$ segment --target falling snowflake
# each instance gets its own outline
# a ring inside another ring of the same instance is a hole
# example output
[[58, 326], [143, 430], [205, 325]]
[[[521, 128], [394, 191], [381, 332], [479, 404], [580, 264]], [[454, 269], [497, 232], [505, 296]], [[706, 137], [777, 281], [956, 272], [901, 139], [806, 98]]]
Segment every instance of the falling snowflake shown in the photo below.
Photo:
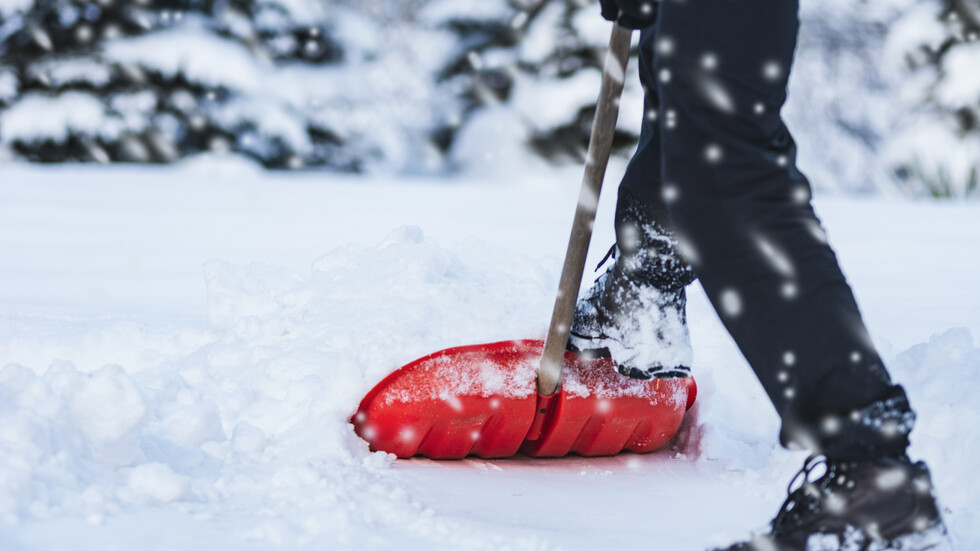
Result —
[[831, 435], [839, 433], [842, 427], [840, 419], [834, 416], [830, 416], [825, 419], [824, 420], [821, 427], [824, 433]]
[[721, 160], [723, 156], [723, 152], [720, 146], [716, 144], [709, 144], [705, 149], [704, 154], [705, 158], [708, 162], [713, 164], [717, 163]]
[[731, 288], [723, 290], [720, 296], [720, 301], [723, 312], [730, 317], [738, 317], [742, 312], [743, 308], [742, 299], [737, 291]]
[[722, 112], [730, 114], [734, 113], [736, 109], [735, 103], [731, 96], [719, 80], [713, 77], [706, 75], [701, 78], [700, 86], [701, 92], [710, 103], [717, 109]]
[[804, 185], [800, 185], [795, 188], [792, 193], [792, 198], [795, 202], [799, 204], [803, 204], [808, 203], [810, 199], [811, 193], [808, 187]]
[[711, 71], [717, 68], [718, 64], [718, 60], [717, 56], [713, 53], [707, 53], [702, 56], [701, 61], [701, 66], [706, 70]]
[[783, 74], [783, 70], [780, 64], [774, 61], [769, 61], [764, 64], [762, 70], [763, 75], [766, 79], [771, 81], [775, 81], [780, 78]]
[[795, 298], [799, 295], [799, 290], [797, 284], [793, 282], [785, 282], [781, 288], [781, 294], [784, 299], [790, 300]]

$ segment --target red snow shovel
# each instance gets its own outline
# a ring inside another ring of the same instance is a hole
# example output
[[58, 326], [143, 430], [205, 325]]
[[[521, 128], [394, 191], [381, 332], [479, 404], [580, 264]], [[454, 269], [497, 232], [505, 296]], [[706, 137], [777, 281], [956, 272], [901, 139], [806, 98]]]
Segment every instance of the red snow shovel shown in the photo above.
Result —
[[613, 455], [622, 451], [650, 452], [664, 445], [678, 431], [686, 411], [695, 401], [696, 386], [692, 378], [636, 380], [618, 374], [610, 359], [585, 359], [565, 350], [569, 329], [582, 276], [602, 182], [611, 148], [630, 45], [631, 31], [614, 24], [604, 70], [597, 111], [590, 139], [587, 164], [547, 340], [516, 340], [446, 349], [412, 362], [389, 375], [365, 396], [352, 420], [356, 433], [368, 442], [372, 450], [390, 452], [403, 459], [417, 455], [440, 459], [457, 459], [471, 454], [485, 458], [511, 457], [519, 452], [536, 457], [558, 457], [572, 452], [585, 456]]

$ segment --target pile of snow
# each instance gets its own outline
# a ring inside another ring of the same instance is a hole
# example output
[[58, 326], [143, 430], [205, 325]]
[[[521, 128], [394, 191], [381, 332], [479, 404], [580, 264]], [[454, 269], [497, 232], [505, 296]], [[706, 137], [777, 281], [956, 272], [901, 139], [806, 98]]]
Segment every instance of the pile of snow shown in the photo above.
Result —
[[[250, 510], [255, 523], [244, 538], [281, 544], [351, 545], [353, 541], [385, 542], [399, 533], [420, 541], [470, 548], [496, 548], [510, 539], [434, 517], [385, 475], [392, 458], [383, 453], [370, 453], [347, 421], [362, 397], [386, 373], [435, 347], [489, 338], [487, 324], [497, 326], [496, 336], [513, 335], [514, 319], [540, 319], [550, 306], [551, 276], [534, 263], [478, 243], [452, 251], [425, 240], [417, 227], [399, 229], [377, 247], [348, 247], [320, 257], [306, 277], [264, 264], [238, 265], [216, 259], [205, 264], [211, 330], [186, 338], [206, 343], [187, 355], [178, 343], [163, 343], [124, 366], [108, 365], [90, 370], [65, 361], [29, 366], [8, 364], [0, 370], [0, 518], [9, 523], [68, 516], [96, 523], [137, 506], [173, 506], [185, 512], [207, 504]], [[80, 334], [72, 345], [100, 338], [125, 347], [121, 326]], [[18, 347], [18, 338], [6, 338], [3, 347]], [[529, 275], [515, 282], [515, 268]]]
[[891, 364], [895, 377], [906, 385], [913, 403], [919, 407], [919, 418], [916, 431], [912, 435], [912, 455], [927, 460], [933, 467], [933, 478], [939, 489], [943, 507], [956, 512], [949, 518], [954, 534], [961, 534], [963, 549], [976, 545], [975, 536], [967, 537], [968, 528], [980, 525], [980, 505], [976, 489], [963, 483], [966, 473], [961, 469], [975, 460], [980, 452], [980, 441], [975, 436], [980, 428], [980, 398], [974, 390], [980, 376], [980, 347], [969, 330], [958, 328], [931, 337], [928, 342], [917, 345], [899, 354]]

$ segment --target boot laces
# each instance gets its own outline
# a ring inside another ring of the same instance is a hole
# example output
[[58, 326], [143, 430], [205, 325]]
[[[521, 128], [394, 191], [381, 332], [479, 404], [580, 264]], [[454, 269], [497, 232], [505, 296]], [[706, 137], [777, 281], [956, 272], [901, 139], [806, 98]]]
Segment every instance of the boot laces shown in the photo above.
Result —
[[597, 265], [594, 271], [598, 272], [607, 261], [611, 259], [615, 260], [616, 257], [617, 245], [614, 243], [602, 259]]
[[[617, 245], [614, 243], [608, 251], [596, 266], [594, 271], [598, 272], [611, 258], [614, 262], [617, 254]], [[598, 283], [608, 271], [604, 272], [594, 279], [594, 283]]]
[[[830, 461], [825, 455], [817, 454], [808, 457], [803, 466], [791, 480], [787, 488], [788, 497], [772, 522], [773, 534], [777, 533], [782, 529], [797, 525], [809, 516], [820, 513], [827, 490], [830, 484], [839, 474], [839, 469], [837, 463]], [[826, 468], [826, 472], [814, 480], [810, 478], [822, 467]]]

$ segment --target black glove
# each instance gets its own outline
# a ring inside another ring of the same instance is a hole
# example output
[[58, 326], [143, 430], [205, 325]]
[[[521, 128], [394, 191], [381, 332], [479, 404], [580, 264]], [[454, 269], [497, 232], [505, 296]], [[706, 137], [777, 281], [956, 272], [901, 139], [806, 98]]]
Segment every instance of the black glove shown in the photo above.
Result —
[[655, 23], [656, 19], [659, 0], [600, 0], [602, 18], [607, 20], [617, 22], [624, 27], [637, 30], [650, 26]]

